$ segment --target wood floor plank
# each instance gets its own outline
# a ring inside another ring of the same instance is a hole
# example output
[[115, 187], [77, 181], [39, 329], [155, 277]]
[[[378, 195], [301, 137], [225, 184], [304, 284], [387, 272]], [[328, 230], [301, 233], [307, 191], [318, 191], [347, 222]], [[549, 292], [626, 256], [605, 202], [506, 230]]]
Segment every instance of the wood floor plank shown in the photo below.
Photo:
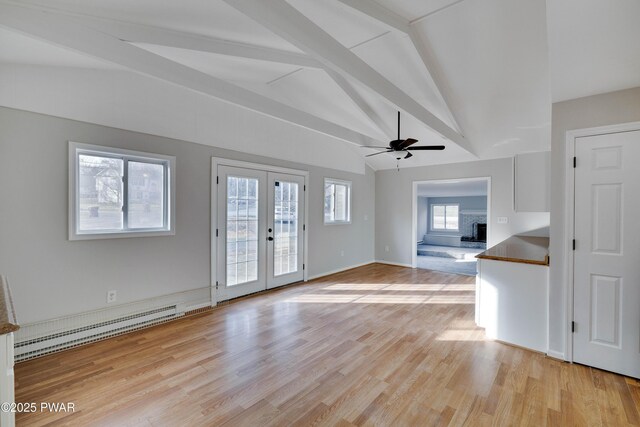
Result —
[[17, 426], [65, 425], [198, 426], [204, 425], [255, 426], [313, 425], [342, 426], [463, 426], [516, 425], [547, 426], [590, 426], [625, 425], [640, 426], [640, 381], [579, 365], [566, 364], [534, 352], [488, 340], [474, 322], [474, 278], [379, 264], [373, 264], [316, 280], [241, 299], [214, 310], [15, 365], [17, 402], [75, 402], [75, 413], [38, 412], [17, 414]]

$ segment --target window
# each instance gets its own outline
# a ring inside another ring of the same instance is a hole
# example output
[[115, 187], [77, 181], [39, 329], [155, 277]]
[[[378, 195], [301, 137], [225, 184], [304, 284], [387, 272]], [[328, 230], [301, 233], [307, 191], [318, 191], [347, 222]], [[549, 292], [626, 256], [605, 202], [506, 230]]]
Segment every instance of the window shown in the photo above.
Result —
[[438, 204], [434, 204], [431, 209], [432, 213], [432, 219], [431, 224], [433, 230], [444, 230], [457, 231], [459, 228], [459, 205], [455, 204], [448, 205]]
[[136, 152], [126, 150], [81, 144], [71, 142], [69, 150], [70, 160], [70, 240], [116, 237], [132, 237], [136, 235], [160, 235], [173, 234], [173, 174], [175, 157]]
[[351, 219], [351, 182], [325, 178], [324, 185], [324, 224], [343, 224], [350, 223]]

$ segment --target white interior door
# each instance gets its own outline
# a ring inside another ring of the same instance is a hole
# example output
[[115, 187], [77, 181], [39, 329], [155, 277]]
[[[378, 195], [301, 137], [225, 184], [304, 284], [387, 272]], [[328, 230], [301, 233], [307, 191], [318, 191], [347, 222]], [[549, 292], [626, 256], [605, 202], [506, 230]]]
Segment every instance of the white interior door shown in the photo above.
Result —
[[225, 166], [218, 166], [217, 225], [217, 260], [216, 279], [218, 283], [217, 300], [223, 301], [266, 289], [266, 265], [267, 185], [267, 173], [263, 171]]
[[300, 176], [269, 172], [268, 177], [268, 202], [267, 259], [267, 287], [271, 288], [303, 280], [303, 260], [304, 238], [303, 224], [304, 212], [304, 177]]
[[640, 374], [640, 166], [640, 131], [577, 138], [576, 143], [577, 166], [575, 170], [575, 230], [576, 246], [574, 256], [574, 312], [575, 330], [573, 335], [574, 361], [580, 363], [638, 378]]

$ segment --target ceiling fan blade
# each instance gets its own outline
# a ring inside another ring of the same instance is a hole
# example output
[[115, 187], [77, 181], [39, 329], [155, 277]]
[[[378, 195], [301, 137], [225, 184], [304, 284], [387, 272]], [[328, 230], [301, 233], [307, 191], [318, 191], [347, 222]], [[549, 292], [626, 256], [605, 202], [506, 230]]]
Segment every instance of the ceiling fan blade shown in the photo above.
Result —
[[406, 148], [415, 143], [419, 141], [418, 140], [411, 138], [409, 138], [403, 141], [402, 141], [398, 147], [399, 148], [401, 149]]
[[398, 139], [397, 140], [393, 140], [389, 142], [389, 148], [398, 150], [403, 142], [405, 141]]
[[358, 146], [361, 148], [365, 148], [382, 149], [391, 149], [391, 147], [375, 146], [363, 145]]
[[406, 150], [444, 150], [445, 148], [445, 146], [441, 145], [433, 145], [431, 146], [421, 146], [411, 147], [407, 147]]
[[369, 157], [384, 153], [392, 152], [395, 150], [389, 150], [385, 151], [381, 151], [367, 155], [364, 157]]
[[413, 156], [412, 153], [408, 152], [407, 151], [407, 155], [403, 158], [406, 159], [407, 159]]

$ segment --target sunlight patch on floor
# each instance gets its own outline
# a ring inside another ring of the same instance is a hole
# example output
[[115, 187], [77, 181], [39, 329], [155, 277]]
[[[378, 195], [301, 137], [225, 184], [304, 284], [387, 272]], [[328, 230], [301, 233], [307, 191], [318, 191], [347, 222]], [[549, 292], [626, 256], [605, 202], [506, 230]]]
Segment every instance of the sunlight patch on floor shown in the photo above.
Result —
[[388, 284], [380, 284], [358, 283], [340, 283], [336, 284], [330, 285], [322, 289], [331, 290], [380, 290], [390, 285]]
[[284, 301], [288, 303], [345, 303], [368, 304], [475, 304], [475, 295], [439, 295], [417, 294], [372, 294], [368, 295], [358, 294], [306, 294], [290, 298]]
[[483, 336], [476, 331], [451, 329], [445, 331], [436, 338], [437, 341], [484, 341]]
[[301, 295], [285, 300], [285, 302], [310, 303], [348, 303], [353, 302], [357, 299], [362, 297], [365, 295], [349, 294], [304, 294], [306, 295]]
[[340, 283], [324, 287], [323, 290], [340, 291], [363, 291], [370, 290], [393, 291], [419, 291], [440, 292], [463, 291], [475, 291], [475, 284], [392, 284], [346, 283]]
[[356, 303], [379, 304], [423, 304], [428, 297], [424, 295], [366, 295], [352, 302]]

